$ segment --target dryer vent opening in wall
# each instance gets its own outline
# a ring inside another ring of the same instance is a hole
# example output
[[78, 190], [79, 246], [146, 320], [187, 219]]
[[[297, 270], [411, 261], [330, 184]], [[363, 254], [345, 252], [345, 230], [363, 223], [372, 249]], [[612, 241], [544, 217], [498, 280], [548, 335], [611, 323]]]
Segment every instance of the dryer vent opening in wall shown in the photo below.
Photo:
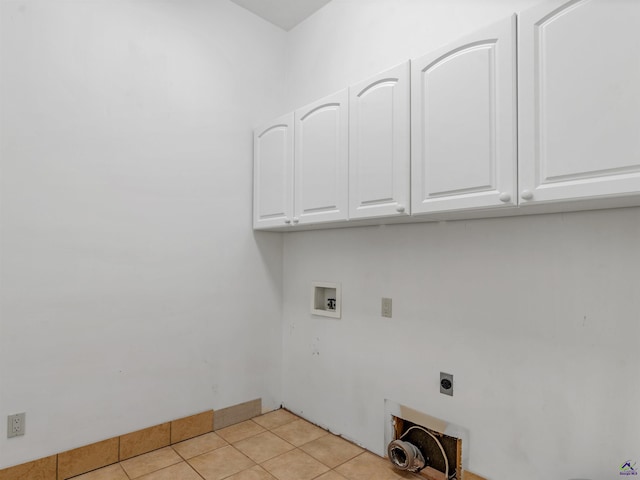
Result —
[[462, 480], [462, 439], [445, 434], [406, 419], [392, 415], [393, 431], [394, 440], [389, 444], [388, 454], [392, 464], [397, 468], [403, 469], [403, 461], [408, 456], [412, 456], [412, 447], [416, 448], [424, 461], [418, 474], [430, 480]]

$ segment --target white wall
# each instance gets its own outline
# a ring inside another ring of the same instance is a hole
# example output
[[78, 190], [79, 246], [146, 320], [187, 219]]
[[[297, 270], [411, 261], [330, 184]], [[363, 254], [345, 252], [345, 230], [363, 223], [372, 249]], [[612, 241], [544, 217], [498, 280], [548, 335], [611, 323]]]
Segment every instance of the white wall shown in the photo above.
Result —
[[267, 409], [280, 405], [282, 237], [278, 235], [255, 234], [251, 231], [252, 126], [282, 112], [285, 33], [225, 0], [148, 1], [4, 0], [0, 1], [0, 89], [1, 225], [0, 416], [26, 411], [27, 435], [9, 440], [0, 434], [0, 468], [198, 412], [261, 397]]
[[[637, 340], [640, 335], [640, 252], [640, 208], [594, 212], [294, 233], [285, 236], [284, 365], [284, 404], [290, 409], [380, 454], [384, 453], [384, 399], [390, 399], [469, 429], [469, 469], [493, 480], [516, 478], [520, 480], [584, 478], [613, 479], [626, 458], [639, 458], [640, 426]], [[315, 280], [342, 282], [342, 320], [309, 316], [310, 284]], [[455, 393], [452, 398], [439, 394], [438, 375], [442, 371], [455, 374]], [[380, 318], [380, 297], [393, 297], [393, 319]]]
[[[285, 406], [380, 454], [384, 453], [385, 398], [468, 428], [470, 435], [468, 468], [493, 480], [512, 478], [523, 480], [586, 478], [602, 480], [619, 478], [619, 465], [629, 458], [640, 462], [640, 395], [637, 340], [640, 336], [640, 208], [441, 223], [286, 233], [284, 248], [283, 394]], [[288, 41], [288, 106], [290, 110], [409, 58], [423, 53], [537, 1], [487, 1], [335, 0], [291, 32]], [[310, 284], [314, 280], [342, 282], [343, 295], [342, 320], [333, 320], [309, 315]], [[438, 393], [439, 371], [455, 374], [455, 395], [451, 398]], [[380, 318], [380, 297], [393, 297], [393, 319]]]

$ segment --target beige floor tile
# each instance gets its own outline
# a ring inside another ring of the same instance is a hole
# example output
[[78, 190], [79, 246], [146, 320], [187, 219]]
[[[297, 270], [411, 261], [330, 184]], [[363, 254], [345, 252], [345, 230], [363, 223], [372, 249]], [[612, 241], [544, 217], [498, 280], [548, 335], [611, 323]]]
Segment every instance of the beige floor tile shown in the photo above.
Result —
[[170, 447], [166, 447], [161, 449], [145, 454], [123, 461], [121, 464], [128, 476], [132, 479], [134, 479], [146, 474], [159, 470], [182, 461], [182, 458]]
[[382, 458], [368, 452], [362, 454], [336, 468], [335, 471], [350, 480], [386, 480], [409, 479], [420, 479], [424, 478], [413, 474], [399, 471], [393, 468], [388, 460]]
[[308, 480], [313, 479], [329, 470], [329, 468], [299, 449], [295, 449], [265, 462], [262, 465], [265, 469], [279, 480]]
[[236, 442], [233, 446], [257, 463], [261, 463], [269, 459], [296, 448], [294, 446], [270, 432], [264, 432], [255, 436]]
[[315, 480], [347, 480], [345, 477], [332, 470], [316, 478]]
[[260, 466], [256, 465], [256, 466], [238, 473], [224, 480], [277, 480]]
[[182, 462], [166, 468], [150, 473], [139, 478], [138, 480], [203, 480], [198, 473], [194, 470], [186, 462]]
[[73, 478], [73, 480], [129, 480], [129, 478], [125, 472], [119, 464], [115, 464], [110, 466], [99, 469]]
[[175, 444], [172, 447], [179, 455], [186, 459], [188, 459], [216, 449], [228, 445], [227, 442], [216, 434], [212, 432], [198, 437]]
[[300, 447], [301, 449], [329, 467], [334, 468], [364, 452], [363, 449], [341, 438], [334, 435], [325, 435]]
[[233, 443], [258, 434], [264, 432], [264, 428], [251, 420], [250, 420], [215, 431], [217, 434], [229, 443]]
[[265, 428], [269, 430], [276, 428], [299, 419], [300, 418], [286, 410], [281, 408], [281, 409], [276, 410], [254, 418], [252, 420]]
[[328, 434], [328, 432], [304, 420], [299, 419], [272, 430], [272, 432], [295, 446], [300, 446]]
[[232, 446], [226, 446], [193, 458], [189, 459], [188, 462], [199, 474], [207, 480], [220, 480], [254, 466], [254, 462]]

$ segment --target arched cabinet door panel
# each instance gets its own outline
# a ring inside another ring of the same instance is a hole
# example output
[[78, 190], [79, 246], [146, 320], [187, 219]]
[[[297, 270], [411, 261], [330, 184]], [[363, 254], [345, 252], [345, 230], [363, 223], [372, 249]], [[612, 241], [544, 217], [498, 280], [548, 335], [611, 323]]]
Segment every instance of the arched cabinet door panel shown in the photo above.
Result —
[[628, 195], [640, 192], [640, 2], [625, 0], [567, 0], [546, 3], [526, 11], [519, 16], [519, 156], [520, 160], [519, 181], [521, 205]]
[[290, 113], [264, 125], [254, 131], [254, 172], [253, 225], [255, 229], [285, 227], [291, 223], [293, 216], [293, 198], [294, 166], [293, 162], [294, 148], [294, 114]]
[[410, 215], [410, 77], [409, 62], [404, 63], [350, 87], [349, 92], [349, 106], [350, 110], [349, 127], [349, 217], [353, 219]]
[[297, 110], [295, 114], [295, 187], [294, 203], [295, 207], [294, 222], [302, 224], [347, 220], [348, 214], [348, 98], [347, 88], [337, 93], [324, 98]]
[[517, 148], [516, 137], [516, 104], [515, 15], [499, 22], [429, 54], [411, 61], [412, 170], [411, 177], [412, 213], [429, 213], [508, 206], [516, 205]]

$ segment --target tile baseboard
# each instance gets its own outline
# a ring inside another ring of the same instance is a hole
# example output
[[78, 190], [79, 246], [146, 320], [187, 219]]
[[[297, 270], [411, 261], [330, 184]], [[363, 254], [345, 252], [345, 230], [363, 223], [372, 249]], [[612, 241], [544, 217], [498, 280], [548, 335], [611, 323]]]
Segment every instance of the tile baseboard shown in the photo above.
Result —
[[258, 416], [262, 414], [262, 407], [261, 398], [253, 400], [222, 409], [216, 410], [213, 423], [213, 427], [214, 431], [245, 421]]
[[0, 480], [64, 480], [146, 453], [238, 423], [248, 420], [262, 414], [262, 399], [256, 399], [218, 410], [209, 410], [94, 443], [22, 464], [6, 468], [0, 470]]
[[88, 445], [58, 454], [57, 463], [57, 480], [63, 480], [69, 478], [118, 462], [119, 456], [119, 451], [120, 437], [115, 437], [110, 439]]
[[120, 461], [127, 459], [158, 449], [171, 445], [171, 421], [163, 424], [158, 425], [120, 436], [120, 446], [119, 451]]
[[42, 458], [34, 461], [0, 470], [0, 480], [55, 480], [57, 473], [57, 455], [54, 455]]
[[170, 435], [170, 442], [173, 444], [213, 431], [214, 421], [214, 410], [210, 410], [205, 412], [175, 420], [171, 422]]

